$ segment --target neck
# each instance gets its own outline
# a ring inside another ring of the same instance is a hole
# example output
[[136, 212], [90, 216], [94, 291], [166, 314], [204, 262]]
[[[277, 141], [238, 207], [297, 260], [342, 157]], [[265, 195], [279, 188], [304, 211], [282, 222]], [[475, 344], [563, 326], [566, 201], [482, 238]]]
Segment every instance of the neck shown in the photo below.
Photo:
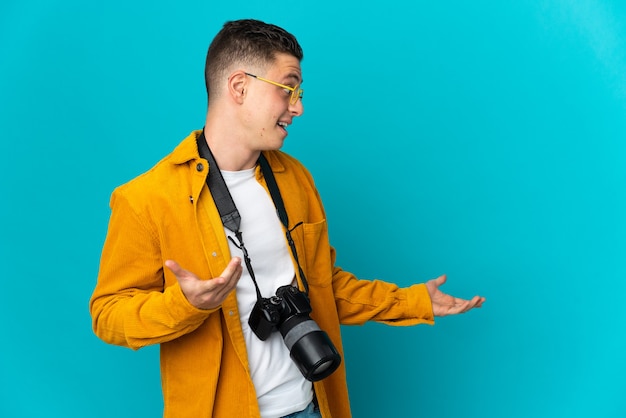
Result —
[[249, 169], [255, 167], [260, 155], [260, 151], [253, 151], [248, 149], [242, 145], [243, 142], [232, 136], [225, 133], [219, 134], [205, 127], [204, 132], [205, 138], [219, 168], [226, 171], [239, 171]]

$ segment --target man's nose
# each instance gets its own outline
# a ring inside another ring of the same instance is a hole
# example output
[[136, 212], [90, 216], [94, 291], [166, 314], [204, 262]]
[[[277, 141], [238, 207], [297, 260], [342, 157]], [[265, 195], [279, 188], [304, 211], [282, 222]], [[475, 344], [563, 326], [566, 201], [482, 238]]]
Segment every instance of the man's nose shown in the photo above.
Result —
[[304, 109], [302, 101], [302, 99], [298, 99], [295, 104], [290, 104], [289, 110], [293, 116], [300, 116], [304, 113]]

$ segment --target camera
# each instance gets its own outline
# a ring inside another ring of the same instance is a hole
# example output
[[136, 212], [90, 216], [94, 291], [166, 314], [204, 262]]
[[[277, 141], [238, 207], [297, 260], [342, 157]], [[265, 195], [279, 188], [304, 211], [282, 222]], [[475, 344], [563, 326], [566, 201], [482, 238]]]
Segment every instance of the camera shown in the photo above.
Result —
[[295, 287], [290, 285], [278, 287], [275, 296], [268, 298], [260, 298], [256, 303], [252, 311], [248, 322], [252, 330], [258, 338], [264, 341], [275, 331], [280, 331], [284, 342], [290, 352], [290, 356], [306, 379], [310, 381], [317, 381], [323, 379], [333, 373], [341, 363], [341, 357], [327, 334], [319, 328], [316, 322], [311, 319], [309, 315], [312, 310], [308, 296]]

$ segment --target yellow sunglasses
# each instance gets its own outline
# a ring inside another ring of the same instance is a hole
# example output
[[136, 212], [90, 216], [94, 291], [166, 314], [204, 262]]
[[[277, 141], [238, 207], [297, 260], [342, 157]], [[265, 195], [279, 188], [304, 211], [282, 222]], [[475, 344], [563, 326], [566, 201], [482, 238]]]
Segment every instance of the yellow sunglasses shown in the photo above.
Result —
[[250, 73], [244, 73], [249, 76], [257, 79], [271, 84], [279, 87], [291, 93], [289, 101], [291, 105], [295, 105], [299, 99], [303, 99], [303, 91], [298, 83], [295, 87], [292, 87], [275, 82], [258, 76]]

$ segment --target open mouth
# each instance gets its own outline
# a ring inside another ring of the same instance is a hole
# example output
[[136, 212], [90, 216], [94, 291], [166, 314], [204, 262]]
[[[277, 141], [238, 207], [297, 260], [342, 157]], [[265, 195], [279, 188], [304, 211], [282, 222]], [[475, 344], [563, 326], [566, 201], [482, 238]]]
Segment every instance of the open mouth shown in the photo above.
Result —
[[287, 126], [289, 125], [285, 122], [280, 122], [280, 121], [276, 124], [285, 131], [287, 131]]

